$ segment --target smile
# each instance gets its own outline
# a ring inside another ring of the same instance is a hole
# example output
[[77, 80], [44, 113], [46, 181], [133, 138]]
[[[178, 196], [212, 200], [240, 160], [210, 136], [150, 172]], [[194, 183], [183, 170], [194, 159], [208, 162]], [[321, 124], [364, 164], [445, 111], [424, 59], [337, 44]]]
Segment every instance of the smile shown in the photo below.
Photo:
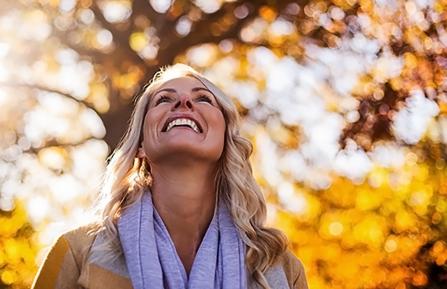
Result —
[[196, 133], [200, 133], [200, 131], [199, 127], [196, 122], [190, 119], [184, 118], [178, 118], [174, 120], [173, 120], [170, 122], [168, 124], [165, 131], [167, 132], [171, 130], [173, 127], [180, 126], [185, 126], [189, 127], [195, 131]]

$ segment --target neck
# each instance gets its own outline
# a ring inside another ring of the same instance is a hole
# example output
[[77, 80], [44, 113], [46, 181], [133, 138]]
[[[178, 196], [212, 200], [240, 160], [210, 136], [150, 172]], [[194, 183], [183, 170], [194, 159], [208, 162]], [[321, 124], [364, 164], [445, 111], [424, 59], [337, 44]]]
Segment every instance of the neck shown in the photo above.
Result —
[[216, 173], [216, 167], [209, 164], [194, 164], [194, 166], [182, 166], [178, 164], [166, 165], [152, 164], [151, 169], [154, 181], [151, 188], [153, 203], [166, 226], [174, 243], [192, 244], [190, 250], [197, 251], [203, 237], [211, 221], [214, 214], [216, 195], [214, 180]]

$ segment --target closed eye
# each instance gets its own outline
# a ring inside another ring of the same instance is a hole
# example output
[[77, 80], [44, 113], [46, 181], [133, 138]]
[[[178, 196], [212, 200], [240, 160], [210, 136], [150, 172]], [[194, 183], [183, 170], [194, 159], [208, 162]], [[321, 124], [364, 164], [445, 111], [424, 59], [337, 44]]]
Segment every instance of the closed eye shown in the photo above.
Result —
[[202, 95], [197, 98], [199, 101], [204, 101], [209, 103], [212, 104], [212, 100], [207, 96], [206, 95]]
[[169, 102], [170, 100], [170, 98], [169, 97], [164, 95], [165, 96], [161, 96], [156, 102], [155, 105], [157, 105], [164, 102]]

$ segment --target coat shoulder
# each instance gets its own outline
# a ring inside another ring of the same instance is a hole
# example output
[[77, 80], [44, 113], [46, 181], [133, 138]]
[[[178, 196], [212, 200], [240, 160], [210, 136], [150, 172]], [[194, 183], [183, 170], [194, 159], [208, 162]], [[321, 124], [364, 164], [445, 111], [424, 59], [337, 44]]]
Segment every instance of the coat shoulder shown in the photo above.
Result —
[[88, 226], [82, 226], [60, 235], [50, 249], [46, 257], [40, 267], [38, 272], [35, 277], [33, 284], [31, 288], [36, 289], [80, 289], [78, 281], [83, 265], [85, 262], [92, 243], [95, 238], [94, 234], [89, 234], [92, 228], [89, 224]]
[[67, 242], [72, 253], [78, 265], [83, 264], [86, 260], [89, 251], [97, 234], [96, 229], [96, 224], [86, 224], [66, 232], [61, 235], [60, 238]]
[[304, 266], [300, 259], [295, 256], [290, 250], [287, 250], [282, 256], [281, 260], [283, 268], [289, 283], [290, 288], [297, 289], [308, 289], [307, 281]]
[[96, 235], [97, 229], [96, 231], [97, 225], [93, 223], [89, 224], [87, 224], [80, 226], [79, 226], [62, 234], [63, 237], [69, 241], [75, 243], [79, 243], [79, 244], [91, 242], [94, 238]]

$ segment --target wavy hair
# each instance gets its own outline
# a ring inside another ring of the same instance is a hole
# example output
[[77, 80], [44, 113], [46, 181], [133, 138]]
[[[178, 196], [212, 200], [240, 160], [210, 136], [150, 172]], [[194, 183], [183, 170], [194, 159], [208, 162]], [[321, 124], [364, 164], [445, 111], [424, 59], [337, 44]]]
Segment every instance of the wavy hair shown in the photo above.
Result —
[[277, 229], [265, 227], [266, 211], [266, 204], [262, 193], [252, 174], [252, 169], [249, 159], [253, 149], [251, 143], [239, 134], [239, 115], [235, 105], [228, 96], [202, 75], [189, 66], [182, 64], [177, 64], [160, 69], [153, 78], [142, 90], [141, 96], [137, 99], [128, 130], [119, 144], [108, 160], [108, 164], [105, 173], [99, 201], [95, 208], [98, 218], [97, 225], [93, 231], [105, 231], [108, 243], [118, 255], [122, 253], [118, 238], [117, 222], [122, 211], [140, 197], [148, 183], [147, 177], [144, 173], [145, 160], [137, 157], [137, 151], [141, 143], [143, 123], [149, 101], [155, 91], [167, 81], [175, 78], [187, 76], [194, 77], [213, 93], [222, 110], [226, 124], [224, 149], [219, 161], [215, 182], [218, 198], [222, 197], [229, 209], [235, 224], [241, 235], [243, 242], [247, 245], [246, 258], [246, 264], [250, 277], [265, 289], [270, 289], [264, 274], [267, 269], [278, 261], [279, 257], [287, 250], [287, 239], [283, 233]]

